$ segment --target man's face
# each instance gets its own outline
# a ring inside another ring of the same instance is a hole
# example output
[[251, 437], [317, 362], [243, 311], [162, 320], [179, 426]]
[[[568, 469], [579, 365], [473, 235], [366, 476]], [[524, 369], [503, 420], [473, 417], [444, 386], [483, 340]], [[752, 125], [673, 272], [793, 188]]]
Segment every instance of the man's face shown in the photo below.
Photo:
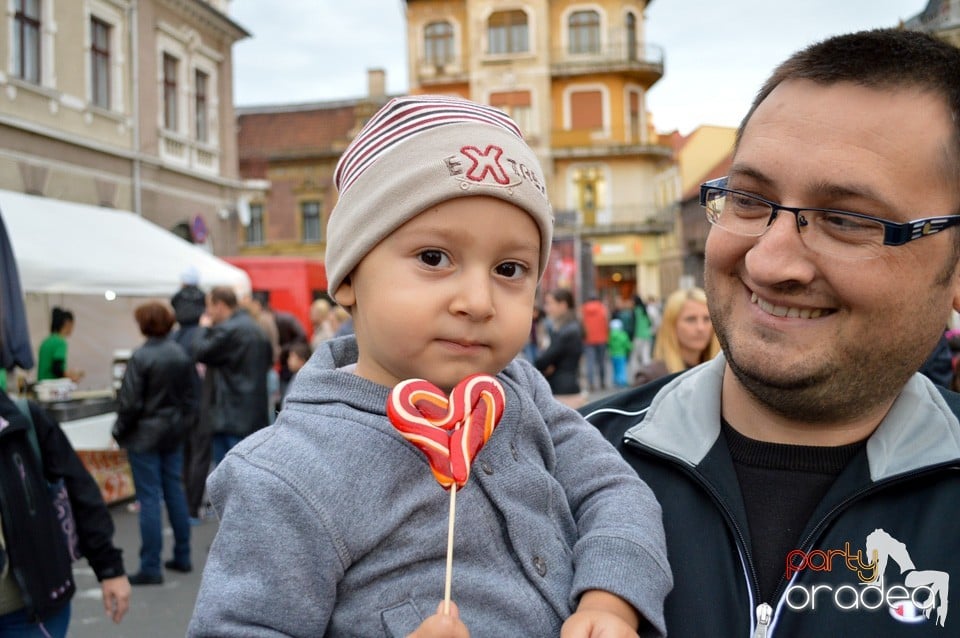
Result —
[[536, 224], [526, 212], [499, 199], [487, 197], [464, 197], [444, 202], [416, 216], [387, 237], [364, 257], [347, 282], [336, 291], [337, 301], [351, 307], [359, 352], [356, 374], [389, 387], [407, 378], [424, 378], [446, 391], [472, 373], [498, 374], [524, 346], [529, 335], [538, 273], [540, 237]]
[[[928, 356], [960, 296], [953, 245], [958, 239], [952, 230], [896, 247], [884, 245], [878, 257], [863, 261], [849, 261], [812, 252], [803, 244], [793, 213], [783, 212], [760, 239], [737, 236], [713, 226], [706, 242], [705, 281], [713, 324], [738, 382], [775, 413], [808, 422], [833, 422], [853, 419], [866, 408], [889, 401]], [[844, 83], [823, 86], [803, 79], [781, 83], [757, 109], [744, 130], [730, 173], [729, 188], [749, 192], [786, 206], [830, 208], [858, 212], [899, 222], [958, 212], [960, 197], [947, 150], [954, 138], [949, 112], [941, 97], [915, 90], [877, 90]]]
[[221, 301], [215, 300], [208, 296], [206, 306], [206, 310], [211, 319], [214, 324], [218, 324], [226, 320], [231, 314], [230, 309], [226, 304]]

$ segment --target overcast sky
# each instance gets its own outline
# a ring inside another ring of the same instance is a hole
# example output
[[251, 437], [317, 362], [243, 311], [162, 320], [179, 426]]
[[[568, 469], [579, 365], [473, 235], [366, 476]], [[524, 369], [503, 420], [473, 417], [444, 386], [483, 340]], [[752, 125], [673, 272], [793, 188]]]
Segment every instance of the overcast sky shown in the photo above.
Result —
[[[862, 29], [893, 26], [923, 11], [928, 0], [653, 0], [646, 11], [646, 41], [664, 47], [665, 74], [649, 91], [647, 105], [658, 131], [678, 129], [685, 134], [702, 124], [737, 126], [757, 89], [775, 65], [797, 49], [830, 35]], [[404, 0], [231, 0], [231, 17], [253, 35], [234, 46], [235, 101], [238, 106], [311, 102], [363, 97], [367, 91], [366, 77], [368, 68], [386, 69], [388, 93], [403, 93], [407, 88]]]

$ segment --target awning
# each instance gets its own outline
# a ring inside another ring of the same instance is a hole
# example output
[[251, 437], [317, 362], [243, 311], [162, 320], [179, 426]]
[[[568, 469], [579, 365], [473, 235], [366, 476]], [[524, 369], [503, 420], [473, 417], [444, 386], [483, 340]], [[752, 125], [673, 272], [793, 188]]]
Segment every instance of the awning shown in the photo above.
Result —
[[180, 286], [180, 276], [190, 266], [196, 268], [200, 276], [200, 286], [205, 289], [220, 285], [234, 287], [241, 296], [250, 293], [250, 280], [246, 273], [134, 213], [0, 190], [0, 217], [5, 221], [24, 292], [105, 295], [109, 290], [119, 296], [158, 297], [169, 298]]

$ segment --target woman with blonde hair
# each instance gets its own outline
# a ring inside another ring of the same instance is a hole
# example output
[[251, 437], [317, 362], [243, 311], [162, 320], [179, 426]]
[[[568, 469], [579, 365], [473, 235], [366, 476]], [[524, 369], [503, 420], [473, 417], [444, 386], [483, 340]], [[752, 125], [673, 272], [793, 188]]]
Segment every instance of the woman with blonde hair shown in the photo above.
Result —
[[639, 370], [634, 379], [636, 385], [644, 384], [666, 375], [682, 371], [714, 358], [721, 350], [710, 320], [705, 291], [699, 288], [675, 290], [666, 300], [653, 354], [653, 361]]

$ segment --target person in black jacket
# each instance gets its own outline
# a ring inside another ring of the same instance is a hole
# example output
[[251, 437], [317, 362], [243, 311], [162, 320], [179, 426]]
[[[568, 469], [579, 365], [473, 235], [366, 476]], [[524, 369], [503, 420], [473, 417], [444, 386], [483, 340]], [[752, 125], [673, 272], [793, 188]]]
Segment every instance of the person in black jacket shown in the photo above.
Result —
[[147, 339], [143, 346], [134, 351], [128, 362], [118, 395], [118, 415], [113, 434], [119, 445], [127, 451], [140, 508], [139, 517], [141, 538], [140, 571], [129, 578], [132, 585], [161, 584], [162, 521], [161, 500], [165, 503], [169, 521], [174, 533], [173, 559], [163, 564], [167, 569], [189, 573], [192, 569], [190, 557], [190, 526], [186, 500], [181, 481], [184, 441], [192, 424], [196, 401], [192, 361], [178, 344], [167, 337], [174, 323], [173, 312], [161, 302], [149, 302], [136, 307], [134, 315], [141, 332]]
[[583, 352], [583, 331], [575, 312], [575, 303], [572, 293], [566, 289], [556, 289], [546, 294], [544, 301], [544, 311], [550, 322], [548, 347], [537, 355], [534, 364], [547, 380], [554, 395], [558, 400], [572, 407], [578, 407], [583, 404], [580, 382], [580, 363]]
[[671, 638], [855, 636], [909, 637], [958, 635], [960, 592], [960, 520], [954, 513], [960, 496], [960, 397], [917, 372], [940, 338], [953, 310], [960, 309], [960, 229], [960, 132], [960, 49], [918, 31], [890, 29], [835, 36], [800, 51], [777, 68], [758, 94], [739, 131], [729, 175], [701, 185], [700, 201], [712, 226], [705, 245], [705, 291], [722, 354], [692, 369], [582, 408], [654, 491], [661, 503], [675, 587], [666, 600], [666, 625]]
[[[48, 484], [63, 479], [69, 496], [81, 552], [100, 581], [105, 610], [108, 617], [119, 624], [129, 607], [130, 585], [125, 574], [121, 552], [112, 542], [114, 526], [97, 484], [86, 469], [57, 423], [38, 404], [28, 403], [33, 426], [6, 393], [0, 393], [0, 546], [0, 635], [31, 630], [56, 638], [65, 637], [70, 617], [70, 601], [76, 591], [68, 549], [49, 495]], [[28, 437], [30, 426], [35, 430], [40, 456], [39, 461]]]
[[[211, 468], [211, 441], [212, 435], [209, 416], [202, 411], [202, 406], [201, 397], [205, 388], [209, 389], [198, 371], [203, 367], [196, 364], [190, 376], [194, 387], [196, 400], [192, 414], [192, 419], [184, 445], [183, 480], [191, 522], [199, 523], [202, 519], [206, 479]], [[200, 329], [199, 322], [206, 309], [206, 294], [198, 287], [199, 275], [195, 268], [188, 268], [181, 277], [182, 286], [174, 295], [171, 300], [178, 327], [171, 335], [171, 339], [178, 343], [191, 358], [193, 343]]]
[[206, 313], [201, 320], [202, 327], [193, 344], [194, 359], [207, 365], [206, 374], [210, 387], [208, 408], [213, 430], [212, 448], [214, 464], [218, 464], [232, 447], [246, 436], [267, 425], [267, 370], [273, 365], [273, 349], [265, 334], [245, 309], [239, 307], [235, 292], [230, 287], [214, 287], [209, 294]]

